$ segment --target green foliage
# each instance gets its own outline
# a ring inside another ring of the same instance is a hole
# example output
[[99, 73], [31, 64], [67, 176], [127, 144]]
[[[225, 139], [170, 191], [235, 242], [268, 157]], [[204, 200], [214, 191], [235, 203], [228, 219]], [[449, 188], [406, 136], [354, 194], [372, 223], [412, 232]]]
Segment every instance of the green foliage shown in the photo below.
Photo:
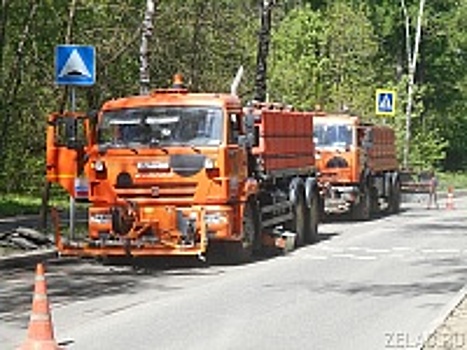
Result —
[[445, 157], [445, 151], [449, 144], [447, 140], [443, 139], [438, 129], [432, 129], [434, 130], [422, 131], [414, 135], [412, 140], [409, 159], [411, 164], [416, 164], [424, 168], [440, 167], [441, 162]]
[[454, 191], [454, 195], [456, 196], [456, 190], [461, 189], [467, 189], [467, 173], [460, 171], [454, 172], [443, 172], [437, 173], [439, 180], [439, 191], [447, 191], [448, 187], [453, 187]]
[[269, 77], [270, 85], [270, 92], [272, 100], [277, 100], [292, 104], [299, 108], [310, 108], [324, 97], [323, 85], [324, 83], [322, 78], [328, 59], [324, 54], [326, 43], [326, 25], [321, 15], [307, 7], [306, 8], [293, 10], [286, 16], [273, 36], [270, 73]]
[[[97, 53], [97, 84], [93, 88], [77, 88], [78, 110], [96, 109], [108, 98], [139, 93], [139, 61], [140, 29], [146, 2], [138, 0], [85, 0], [76, 2], [76, 8], [70, 8], [74, 2], [61, 0], [32, 2], [5, 1], [0, 4], [0, 157], [0, 193], [26, 193], [39, 196], [44, 179], [46, 115], [69, 105], [65, 89], [54, 85], [54, 50], [56, 45], [67, 43], [94, 45]], [[404, 143], [407, 63], [405, 35], [405, 15], [398, 0], [309, 0], [305, 1], [291, 0], [275, 3], [273, 17], [268, 86], [270, 98], [306, 109], [320, 102], [328, 111], [339, 110], [344, 106], [368, 119], [374, 114], [374, 93], [376, 88], [397, 87], [399, 104], [396, 118], [386, 120], [397, 127], [400, 154]], [[152, 87], [168, 86], [173, 74], [178, 71], [184, 73], [192, 91], [227, 91], [239, 65], [244, 65], [245, 71], [239, 93], [247, 100], [253, 95], [259, 19], [259, 1], [221, 0], [158, 1], [150, 50], [150, 74]], [[415, 103], [412, 120], [411, 160], [448, 169], [467, 169], [467, 112], [465, 102], [467, 98], [467, 0], [433, 0], [426, 3], [418, 68], [415, 78]], [[419, 1], [405, 0], [410, 20], [412, 46]]]
[[308, 7], [298, 8], [288, 13], [273, 36], [270, 79], [271, 83], [271, 95], [276, 99], [284, 100], [300, 108], [309, 108], [318, 103], [325, 106], [327, 110], [340, 110], [347, 108], [368, 116], [374, 109], [373, 99], [369, 98], [374, 92], [375, 73], [372, 63], [378, 49], [370, 23], [366, 18], [362, 8], [353, 8], [342, 1], [333, 3], [324, 10], [315, 11]]

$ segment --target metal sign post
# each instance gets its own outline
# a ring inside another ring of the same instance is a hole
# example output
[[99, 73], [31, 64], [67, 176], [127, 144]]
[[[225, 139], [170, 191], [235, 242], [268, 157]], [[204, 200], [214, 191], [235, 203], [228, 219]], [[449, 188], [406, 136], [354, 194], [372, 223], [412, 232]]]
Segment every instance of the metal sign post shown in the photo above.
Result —
[[[95, 82], [95, 50], [93, 46], [73, 45], [58, 45], [55, 50], [55, 82], [59, 85], [71, 86], [71, 94], [70, 99], [72, 112], [76, 112], [76, 93], [75, 86], [92, 86]], [[69, 228], [71, 238], [74, 239], [75, 231], [76, 197], [78, 184], [81, 187], [77, 171], [77, 176], [74, 180], [74, 194], [70, 195], [69, 206]], [[79, 130], [75, 130], [77, 133]]]
[[[75, 236], [75, 232], [76, 206], [76, 201], [74, 196], [70, 196], [69, 199], [69, 207], [70, 205], [69, 212], [69, 227], [71, 239], [74, 240]], [[76, 110], [76, 91], [74, 86], [72, 86], [71, 89], [70, 93], [71, 111], [74, 113]]]

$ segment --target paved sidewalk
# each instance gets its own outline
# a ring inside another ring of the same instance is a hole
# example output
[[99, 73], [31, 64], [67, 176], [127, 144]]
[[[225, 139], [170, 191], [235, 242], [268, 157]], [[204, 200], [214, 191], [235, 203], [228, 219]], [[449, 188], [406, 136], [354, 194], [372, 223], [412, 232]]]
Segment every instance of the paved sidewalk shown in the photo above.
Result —
[[460, 303], [456, 306], [454, 308], [447, 317], [431, 336], [429, 336], [422, 348], [424, 350], [441, 350], [454, 349], [458, 350], [463, 349], [467, 349], [467, 295], [464, 295]]
[[[456, 350], [467, 349], [467, 285], [453, 301], [453, 304], [447, 306], [445, 313], [441, 315], [439, 320], [434, 320], [432, 332], [426, 338], [421, 348], [423, 350]], [[456, 193], [457, 196], [465, 196], [466, 190]], [[467, 276], [467, 265], [463, 270]]]

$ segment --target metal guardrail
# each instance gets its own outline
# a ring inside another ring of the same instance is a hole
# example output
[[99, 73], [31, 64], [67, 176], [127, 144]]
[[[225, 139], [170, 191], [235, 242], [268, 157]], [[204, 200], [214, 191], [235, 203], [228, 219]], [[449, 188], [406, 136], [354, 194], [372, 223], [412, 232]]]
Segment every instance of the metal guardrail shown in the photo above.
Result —
[[400, 173], [401, 185], [401, 189], [402, 193], [412, 193], [416, 194], [420, 193], [424, 193], [428, 194], [430, 190], [430, 178], [428, 173], [424, 172], [417, 173], [409, 171], [404, 171]]

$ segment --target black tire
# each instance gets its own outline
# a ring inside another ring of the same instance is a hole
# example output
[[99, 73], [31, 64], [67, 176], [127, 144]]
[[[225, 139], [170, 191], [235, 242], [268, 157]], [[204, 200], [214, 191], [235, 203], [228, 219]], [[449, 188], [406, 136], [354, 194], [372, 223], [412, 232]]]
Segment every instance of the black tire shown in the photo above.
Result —
[[318, 229], [318, 225], [320, 221], [321, 210], [320, 207], [320, 201], [319, 194], [315, 191], [311, 202], [309, 206], [307, 206], [307, 216], [306, 221], [307, 225], [306, 232], [305, 243], [309, 244], [317, 242], [319, 240]]
[[380, 211], [380, 207], [377, 189], [374, 187], [372, 187], [369, 189], [370, 193], [370, 215], [374, 213], [379, 213]]
[[298, 190], [296, 202], [292, 208], [293, 218], [287, 226], [288, 229], [296, 234], [295, 245], [297, 247], [303, 246], [306, 242], [307, 232], [309, 225], [307, 225], [308, 217], [308, 211], [304, 193], [303, 188], [299, 188]]
[[396, 181], [391, 187], [390, 195], [389, 200], [389, 213], [394, 214], [398, 213], [400, 210], [401, 198], [401, 194], [400, 183], [397, 179]]
[[226, 245], [226, 252], [228, 260], [234, 263], [243, 263], [251, 261], [252, 259], [255, 246], [257, 246], [259, 238], [258, 236], [257, 213], [256, 207], [253, 201], [248, 201], [245, 205], [242, 221], [242, 237], [241, 241], [235, 242], [228, 242]]
[[362, 193], [360, 195], [360, 200], [358, 204], [354, 204], [352, 207], [352, 218], [356, 220], [361, 220], [361, 221], [370, 219], [371, 215], [371, 196], [370, 191], [368, 186], [364, 186], [362, 189]]

